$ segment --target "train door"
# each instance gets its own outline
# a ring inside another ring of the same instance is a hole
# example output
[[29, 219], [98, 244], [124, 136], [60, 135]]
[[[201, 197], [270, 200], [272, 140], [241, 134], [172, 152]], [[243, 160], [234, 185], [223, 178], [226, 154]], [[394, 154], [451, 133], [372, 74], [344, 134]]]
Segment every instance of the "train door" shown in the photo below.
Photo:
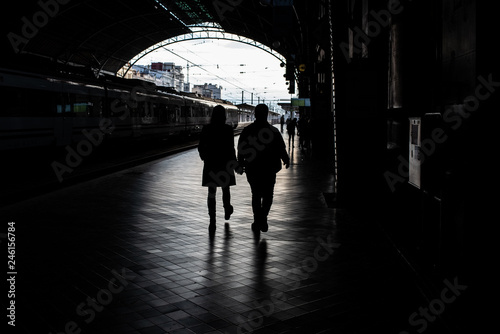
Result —
[[141, 111], [141, 120], [142, 124], [149, 124], [153, 123], [153, 103], [151, 102], [143, 101], [145, 102], [141, 102], [142, 106]]
[[64, 146], [72, 144], [73, 122], [73, 114], [71, 96], [68, 94], [61, 94], [57, 102], [56, 107], [54, 121], [54, 131], [56, 143], [57, 146]]
[[236, 128], [237, 120], [237, 114], [233, 109], [227, 108], [226, 109], [226, 123], [232, 127], [233, 129]]
[[180, 109], [179, 105], [170, 102], [167, 106], [167, 123], [169, 131], [169, 135], [173, 135], [176, 134], [178, 122], [180, 121]]
[[189, 128], [189, 121], [191, 117], [191, 106], [189, 105], [183, 105], [185, 106], [181, 106], [181, 121], [184, 127], [183, 131], [185, 134], [189, 133], [190, 129]]

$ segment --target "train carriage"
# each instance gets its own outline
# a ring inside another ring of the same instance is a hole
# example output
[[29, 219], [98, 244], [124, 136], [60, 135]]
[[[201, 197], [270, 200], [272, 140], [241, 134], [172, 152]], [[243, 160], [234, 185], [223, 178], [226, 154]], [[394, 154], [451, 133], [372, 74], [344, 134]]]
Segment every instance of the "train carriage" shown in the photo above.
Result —
[[227, 109], [227, 122], [235, 128], [238, 124], [237, 108], [228, 102], [203, 98], [189, 94], [173, 92], [145, 81], [119, 79], [115, 77], [106, 77], [98, 79], [59, 76], [27, 73], [13, 70], [0, 69], [0, 93], [3, 103], [0, 126], [0, 150], [5, 150], [42, 147], [59, 147], [74, 144], [87, 137], [96, 131], [101, 131], [105, 137], [115, 140], [136, 140], [148, 138], [164, 139], [174, 136], [190, 136], [199, 133], [202, 127], [209, 122], [212, 108], [219, 103]]

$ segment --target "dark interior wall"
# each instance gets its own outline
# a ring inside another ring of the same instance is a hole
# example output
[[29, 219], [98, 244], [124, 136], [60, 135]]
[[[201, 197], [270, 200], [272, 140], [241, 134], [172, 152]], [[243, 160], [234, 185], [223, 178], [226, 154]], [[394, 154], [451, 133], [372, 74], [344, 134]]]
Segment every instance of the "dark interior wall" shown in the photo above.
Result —
[[[336, 94], [338, 159], [339, 163], [338, 196], [346, 205], [359, 206], [381, 212], [384, 218], [380, 222], [398, 245], [416, 265], [431, 276], [445, 276], [450, 273], [470, 273], [475, 264], [471, 257], [475, 250], [478, 233], [473, 231], [477, 225], [484, 228], [488, 185], [495, 176], [490, 167], [492, 156], [495, 130], [492, 121], [498, 113], [498, 65], [493, 48], [495, 32], [492, 6], [471, 0], [411, 1], [347, 1], [333, 1], [336, 43], [334, 56]], [[420, 188], [408, 183], [410, 126], [408, 120], [412, 117], [420, 118], [422, 125], [420, 153]], [[382, 15], [391, 9], [390, 4], [400, 3], [388, 20]]]
[[334, 34], [336, 38], [334, 58], [337, 120], [337, 142], [339, 171], [338, 180], [339, 187], [338, 196], [344, 205], [362, 203], [375, 209], [380, 198], [380, 192], [383, 185], [383, 176], [386, 134], [385, 113], [387, 102], [388, 48], [388, 22], [381, 18], [381, 23], [371, 14], [372, 10], [384, 9], [383, 1], [334, 1]]
[[[456, 319], [451, 322], [452, 331], [469, 325], [476, 329], [486, 322], [486, 311], [478, 321], [472, 316], [474, 307], [488, 294], [486, 280], [496, 261], [492, 247], [496, 242], [490, 238], [496, 235], [494, 229], [497, 169], [494, 165], [498, 115], [500, 111], [499, 93], [500, 83], [498, 53], [495, 49], [498, 31], [493, 3], [470, 0], [410, 1], [346, 1], [333, 1], [336, 44], [334, 56], [336, 92], [339, 204], [353, 207], [364, 214], [368, 223], [374, 216], [407, 260], [438, 293], [444, 279], [457, 279], [471, 288], [453, 311]], [[421, 145], [412, 153], [419, 152], [420, 183], [418, 187], [409, 183], [410, 139], [410, 117], [421, 120]], [[373, 15], [389, 8], [390, 3], [400, 3], [399, 10], [386, 21]], [[363, 35], [358, 31], [365, 31], [371, 18], [372, 37]], [[378, 22], [381, 29], [376, 31], [373, 21]]]

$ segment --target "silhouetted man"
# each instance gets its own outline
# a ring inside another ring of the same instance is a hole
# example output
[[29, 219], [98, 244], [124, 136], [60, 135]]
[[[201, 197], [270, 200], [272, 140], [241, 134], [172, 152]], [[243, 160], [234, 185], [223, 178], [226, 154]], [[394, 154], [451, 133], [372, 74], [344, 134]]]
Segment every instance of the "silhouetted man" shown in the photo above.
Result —
[[[295, 129], [296, 131], [297, 125], [297, 120], [295, 117], [294, 119], [290, 121], [287, 125], [287, 130], [289, 137], [288, 142], [289, 140], [289, 147], [294, 147]], [[291, 140], [291, 145], [290, 143]]]
[[281, 160], [288, 169], [290, 161], [283, 138], [278, 130], [267, 122], [268, 108], [266, 104], [258, 104], [255, 110], [255, 121], [244, 129], [240, 136], [238, 144], [238, 157], [239, 163], [244, 169], [247, 175], [247, 179], [250, 185], [252, 193], [252, 206], [254, 217], [254, 222], [251, 229], [255, 232], [261, 231], [265, 233], [268, 229], [267, 219], [273, 200], [274, 187], [276, 180], [276, 173], [282, 169]]

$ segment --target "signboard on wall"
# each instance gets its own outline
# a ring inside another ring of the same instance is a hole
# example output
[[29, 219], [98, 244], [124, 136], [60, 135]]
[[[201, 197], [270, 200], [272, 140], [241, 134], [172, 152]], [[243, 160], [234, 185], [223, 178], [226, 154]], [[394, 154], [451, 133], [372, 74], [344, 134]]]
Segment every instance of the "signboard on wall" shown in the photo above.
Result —
[[409, 145], [409, 183], [416, 187], [420, 189], [421, 187], [421, 159], [422, 159], [420, 150], [421, 144], [421, 118], [420, 117], [416, 118], [410, 118]]
[[292, 106], [305, 107], [311, 107], [310, 98], [292, 98], [291, 101]]

